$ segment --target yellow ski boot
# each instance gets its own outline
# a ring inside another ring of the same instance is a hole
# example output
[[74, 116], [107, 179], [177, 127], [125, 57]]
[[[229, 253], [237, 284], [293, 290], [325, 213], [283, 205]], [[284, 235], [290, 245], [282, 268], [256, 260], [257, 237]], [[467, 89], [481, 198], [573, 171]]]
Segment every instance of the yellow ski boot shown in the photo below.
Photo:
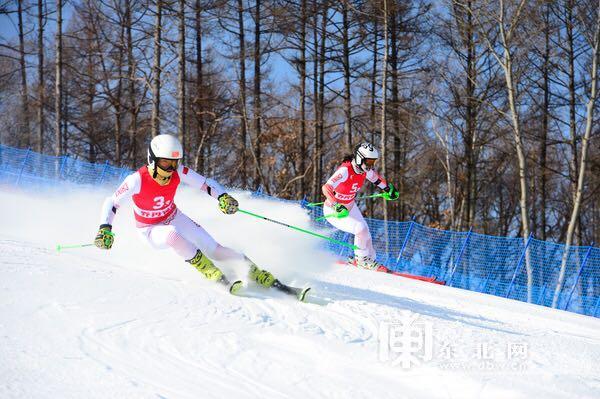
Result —
[[276, 280], [274, 276], [268, 271], [259, 269], [256, 265], [252, 264], [251, 263], [249, 273], [249, 278], [255, 281], [259, 284], [264, 287], [269, 288], [274, 284]]
[[210, 281], [219, 281], [224, 278], [223, 274], [220, 269], [216, 267], [212, 261], [202, 254], [203, 253], [198, 249], [196, 255], [191, 259], [186, 261], [196, 268], [199, 271]]

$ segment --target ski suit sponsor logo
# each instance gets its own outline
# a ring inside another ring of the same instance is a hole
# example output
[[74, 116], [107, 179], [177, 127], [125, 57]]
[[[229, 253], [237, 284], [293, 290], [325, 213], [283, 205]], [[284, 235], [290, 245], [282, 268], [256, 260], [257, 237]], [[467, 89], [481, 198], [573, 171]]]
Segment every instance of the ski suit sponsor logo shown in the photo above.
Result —
[[123, 183], [118, 189], [116, 192], [115, 196], [119, 196], [123, 194], [124, 193], [129, 190], [128, 184], [127, 183]]
[[341, 173], [337, 174], [337, 175], [333, 177], [332, 182], [334, 183], [338, 181], [343, 177], [342, 173]]
[[161, 218], [173, 211], [175, 207], [175, 205], [172, 201], [168, 206], [163, 209], [157, 210], [150, 210], [142, 209], [134, 205], [134, 210], [136, 214], [144, 218], [149, 219]]
[[345, 194], [337, 193], [337, 191], [335, 197], [340, 200], [349, 201], [354, 199], [356, 195], [355, 193], [351, 194]]

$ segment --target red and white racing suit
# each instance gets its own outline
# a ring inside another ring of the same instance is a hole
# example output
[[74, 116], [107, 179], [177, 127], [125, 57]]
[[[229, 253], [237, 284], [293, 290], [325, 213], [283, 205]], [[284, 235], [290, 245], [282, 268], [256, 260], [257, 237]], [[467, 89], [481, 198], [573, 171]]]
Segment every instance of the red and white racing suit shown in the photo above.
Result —
[[[375, 184], [382, 189], [387, 187], [387, 182], [382, 178], [372, 169], [366, 172], [359, 173], [355, 169], [351, 161], [347, 161], [342, 164], [328, 180], [325, 184], [325, 188], [335, 199], [337, 203], [345, 205], [349, 210], [349, 215], [344, 218], [337, 218], [333, 217], [327, 218], [328, 222], [340, 230], [355, 235], [354, 243], [359, 249], [354, 250], [357, 257], [367, 256], [374, 260], [376, 254], [373, 246], [369, 228], [358, 206], [356, 206], [354, 199], [362, 187], [366, 179]], [[324, 215], [335, 213], [331, 203], [328, 199], [323, 206]]]
[[180, 166], [172, 175], [170, 181], [167, 185], [162, 186], [153, 179], [148, 170], [147, 166], [143, 166], [136, 172], [126, 177], [115, 193], [104, 201], [101, 213], [100, 224], [112, 224], [116, 211], [126, 199], [132, 198], [134, 215], [140, 236], [153, 247], [157, 249], [172, 248], [182, 257], [186, 260], [193, 258], [198, 249], [212, 260], [225, 260], [244, 259], [242, 255], [217, 243], [208, 232], [178, 209], [174, 201], [174, 197], [180, 182], [199, 188], [216, 198], [224, 192], [220, 188], [207, 185], [205, 177], [184, 166]]

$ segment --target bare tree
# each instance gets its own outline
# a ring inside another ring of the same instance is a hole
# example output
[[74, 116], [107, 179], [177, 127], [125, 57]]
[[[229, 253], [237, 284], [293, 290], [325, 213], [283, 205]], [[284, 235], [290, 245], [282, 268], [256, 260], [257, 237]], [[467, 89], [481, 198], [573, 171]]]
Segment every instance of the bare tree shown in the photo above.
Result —
[[[382, 159], [381, 170], [384, 176], [386, 175], [387, 167], [386, 157], [387, 153], [386, 149], [387, 145], [387, 122], [386, 118], [387, 112], [387, 93], [388, 87], [387, 83], [388, 67], [389, 41], [389, 17], [387, 0], [383, 0], [383, 20], [384, 42], [382, 66], [382, 81], [381, 85], [382, 89], [381, 100], [381, 123], [380, 127], [381, 133], [381, 157]], [[387, 228], [388, 210], [387, 201], [383, 201], [383, 216], [385, 225], [386, 237], [387, 239]], [[386, 239], [386, 246], [388, 244]]]
[[325, 82], [327, 51], [326, 45], [327, 33], [327, 28], [329, 24], [329, 5], [328, 0], [324, 0], [319, 4], [318, 0], [313, 0], [313, 39], [312, 43], [313, 49], [313, 112], [315, 120], [313, 134], [314, 149], [313, 152], [313, 184], [312, 197], [315, 199], [319, 197], [323, 173], [323, 148], [325, 124]]
[[476, 130], [477, 121], [476, 88], [478, 77], [477, 65], [478, 57], [475, 41], [476, 29], [472, 13], [473, 6], [471, 1], [467, 1], [464, 6], [469, 11], [465, 12], [461, 12], [461, 8], [456, 1], [453, 1], [454, 16], [460, 35], [460, 41], [465, 53], [466, 78], [464, 82], [465, 84], [465, 127], [463, 135], [464, 139], [464, 151], [466, 162], [466, 180], [464, 216], [460, 218], [463, 222], [462, 229], [472, 226], [475, 220], [477, 189], [477, 165], [475, 144], [477, 135]]
[[[114, 109], [114, 162], [120, 165], [122, 160], [123, 122], [127, 108], [124, 94], [124, 73], [125, 53], [127, 45], [126, 34], [127, 23], [125, 4], [108, 1], [99, 1], [95, 9], [94, 15], [89, 26], [91, 33], [105, 44], [102, 48], [108, 51], [99, 51], [97, 55], [102, 72], [98, 79], [103, 89], [103, 94]], [[118, 31], [111, 29], [115, 20], [119, 24]]]
[[261, 14], [262, 6], [262, 0], [255, 0], [255, 7], [253, 16], [254, 20], [254, 38], [253, 59], [254, 65], [253, 88], [253, 123], [254, 137], [253, 154], [255, 163], [254, 186], [261, 184], [268, 194], [269, 192], [269, 187], [263, 176], [261, 168], [262, 148], [262, 83], [262, 75], [261, 68], [263, 52], [262, 47], [262, 38], [261, 38], [263, 18]]
[[[299, 143], [298, 170], [302, 175], [306, 174], [305, 154], [307, 150], [306, 139], [306, 105], [307, 95], [306, 90], [307, 68], [306, 52], [307, 50], [307, 29], [308, 19], [307, 0], [301, 0], [300, 29], [299, 69], [300, 91], [300, 124]], [[306, 182], [304, 178], [299, 179], [298, 188], [299, 195], [305, 195], [306, 191]]]
[[[525, 4], [525, 0], [521, 0], [517, 5], [512, 17], [507, 24], [505, 12], [506, 13], [504, 0], [500, 0], [498, 19], [503, 54], [503, 58], [497, 57], [498, 60], [504, 71], [509, 105], [516, 149], [518, 161], [519, 179], [521, 196], [520, 201], [522, 232], [522, 236], [525, 240], [530, 235], [529, 220], [529, 203], [527, 187], [527, 166], [520, 123], [517, 107], [517, 95], [514, 77], [512, 54], [512, 41], [515, 30], [518, 26], [522, 10]], [[533, 276], [531, 264], [527, 257], [526, 264], [528, 295], [528, 302], [531, 302], [532, 294]]]
[[179, 68], [177, 85], [178, 113], [177, 122], [178, 120], [178, 131], [179, 139], [184, 147], [185, 150], [186, 140], [186, 110], [185, 91], [186, 69], [186, 55], [185, 51], [186, 37], [185, 28], [186, 24], [185, 19], [185, 0], [179, 0], [178, 20], [179, 22], [179, 35], [177, 44], [178, 46], [178, 58]]
[[152, 126], [151, 132], [152, 138], [160, 134], [160, 126], [161, 84], [161, 76], [162, 68], [161, 64], [162, 46], [162, 30], [163, 0], [155, 0], [156, 4], [153, 47], [154, 49], [153, 70], [152, 91], [152, 98], [153, 96], [151, 124]]
[[31, 130], [29, 107], [29, 101], [27, 77], [25, 54], [25, 45], [23, 19], [23, 0], [17, 0], [18, 12], [19, 60], [21, 80], [20, 92], [21, 100], [21, 110], [22, 108], [21, 116], [22, 120], [19, 125], [20, 129], [19, 130], [20, 138], [26, 146], [29, 146], [31, 142]]
[[587, 166], [588, 148], [594, 120], [594, 113], [597, 94], [598, 65], [600, 53], [600, 5], [596, 4], [590, 8], [595, 9], [597, 14], [594, 24], [593, 34], [587, 36], [587, 40], [591, 49], [592, 62], [590, 74], [590, 78], [589, 97], [586, 106], [586, 119], [585, 132], [582, 141], [581, 155], [577, 183], [571, 216], [567, 231], [566, 242], [562, 258], [560, 271], [553, 299], [552, 306], [554, 309], [558, 304], [564, 281], [567, 261], [569, 256], [575, 230], [578, 223]]
[[242, 157], [241, 164], [242, 183], [246, 185], [248, 164], [247, 166], [246, 144], [248, 140], [248, 113], [247, 108], [246, 67], [246, 42], [244, 18], [244, 9], [243, 0], [238, 0], [237, 4], [238, 18], [238, 30], [239, 52], [239, 74], [238, 81], [240, 97], [239, 105], [241, 118], [241, 124], [240, 128], [241, 134], [240, 140]]
[[44, 0], [38, 0], [38, 59], [38, 89], [37, 120], [38, 126], [37, 149], [38, 152], [42, 153], [44, 148], [44, 115], [45, 93], [44, 62], [44, 32], [45, 22], [44, 7], [45, 5]]
[[[379, 25], [380, 19], [377, 10], [373, 9], [369, 14], [373, 15], [372, 22], [372, 47], [370, 51], [372, 59], [371, 71], [369, 77], [370, 82], [369, 93], [369, 126], [371, 126], [369, 139], [371, 143], [375, 143], [375, 126], [377, 126], [377, 90], [378, 86], [377, 82], [378, 74], [378, 70], [380, 31]], [[367, 210], [370, 215], [372, 215], [374, 211], [374, 201], [369, 201], [367, 205]], [[369, 186], [369, 194], [373, 194], [374, 190], [374, 186]], [[374, 4], [370, 7], [375, 8]]]
[[[313, 85], [313, 93], [312, 97], [314, 121], [313, 126], [313, 141], [312, 172], [312, 194], [311, 199], [316, 200], [320, 195], [321, 171], [321, 143], [319, 132], [319, 123], [321, 110], [319, 106], [319, 61], [320, 57], [319, 24], [319, 0], [312, 0], [312, 22], [311, 26], [312, 32], [312, 41], [311, 43], [313, 51], [312, 57], [313, 65], [312, 77]], [[326, 8], [325, 3], [320, 6]]]
[[63, 55], [62, 48], [62, 0], [57, 0], [56, 4], [57, 10], [56, 42], [55, 69], [55, 110], [55, 155], [60, 157], [63, 153], [62, 136], [61, 132], [62, 118], [62, 68], [63, 70], [62, 59]]
[[[489, 48], [504, 72], [506, 93], [509, 106], [511, 124], [517, 158], [520, 190], [521, 229], [522, 237], [526, 240], [530, 234], [527, 164], [523, 137], [518, 106], [517, 82], [515, 78], [515, 67], [513, 58], [517, 47], [521, 44], [520, 51], [524, 51], [524, 41], [518, 42], [516, 34], [522, 22], [523, 10], [526, 4], [526, 0], [519, 0], [515, 2], [508, 0], [510, 4], [507, 6], [506, 0], [499, 0], [498, 8], [494, 11], [490, 11], [489, 15], [483, 15], [491, 19], [496, 26], [499, 37], [500, 52], [495, 48], [491, 34], [486, 32], [482, 32], [488, 44]], [[528, 302], [531, 302], [533, 279], [531, 264], [529, 260], [529, 251], [527, 251], [525, 266], [527, 275]], [[480, 28], [485, 29], [482, 20], [482, 14], [478, 15]], [[471, 13], [472, 10], [465, 10]]]
[[204, 73], [203, 68], [204, 62], [202, 54], [202, 37], [203, 33], [202, 24], [202, 8], [200, 0], [196, 0], [194, 8], [195, 14], [195, 27], [196, 61], [196, 88], [193, 103], [195, 106], [194, 112], [196, 117], [196, 132], [195, 137], [197, 141], [196, 148], [196, 156], [194, 161], [195, 169], [202, 171], [204, 170], [204, 166], [200, 167], [200, 158], [202, 158], [202, 165], [204, 162], [204, 158], [199, 156], [203, 149], [206, 133], [204, 123], [204, 112], [203, 108], [205, 93], [203, 93], [204, 77]]
[[344, 134], [346, 137], [346, 145], [349, 152], [351, 152], [353, 143], [352, 136], [352, 119], [351, 86], [350, 80], [351, 76], [350, 53], [350, 48], [349, 44], [350, 40], [350, 34], [349, 7], [348, 0], [341, 0], [342, 12], [342, 46], [343, 50], [342, 55], [342, 60], [344, 83]]
[[544, 7], [544, 47], [542, 59], [543, 97], [542, 112], [543, 112], [540, 145], [540, 159], [539, 163], [540, 171], [540, 223], [541, 239], [546, 241], [547, 227], [547, 198], [548, 176], [547, 163], [548, 159], [547, 152], [550, 115], [550, 95], [551, 91], [550, 84], [550, 42], [551, 28], [550, 15], [551, 3], [547, 2]]
[[[569, 160], [569, 172], [572, 201], [574, 203], [577, 191], [578, 161], [579, 156], [578, 149], [577, 116], [578, 91], [576, 86], [578, 85], [575, 67], [579, 54], [577, 47], [576, 23], [574, 13], [575, 5], [575, 1], [571, 0], [565, 0], [560, 8], [563, 13], [562, 17], [565, 29], [565, 35], [566, 43], [560, 44], [566, 54], [567, 62], [567, 80], [569, 118], [568, 122], [569, 132], [569, 138], [568, 142], [571, 153]], [[577, 245], [580, 245], [579, 223], [579, 219], [575, 228], [576, 232], [575, 240]]]
[[450, 136], [447, 128], [442, 130], [439, 125], [439, 121], [437, 117], [432, 117], [431, 126], [436, 137], [444, 150], [444, 156], [439, 159], [444, 169], [446, 177], [446, 199], [450, 202], [449, 211], [449, 226], [455, 227], [455, 205], [454, 207], [455, 197], [453, 188], [451, 154], [451, 149]]
[[138, 119], [139, 106], [141, 102], [141, 98], [138, 101], [136, 87], [136, 68], [134, 55], [133, 32], [133, 9], [135, 2], [132, 3], [132, 0], [125, 0], [125, 20], [124, 22], [125, 26], [127, 54], [127, 61], [128, 91], [128, 105], [130, 117], [129, 124], [129, 143], [130, 147], [129, 156], [132, 166], [135, 166], [137, 161], [137, 141]]

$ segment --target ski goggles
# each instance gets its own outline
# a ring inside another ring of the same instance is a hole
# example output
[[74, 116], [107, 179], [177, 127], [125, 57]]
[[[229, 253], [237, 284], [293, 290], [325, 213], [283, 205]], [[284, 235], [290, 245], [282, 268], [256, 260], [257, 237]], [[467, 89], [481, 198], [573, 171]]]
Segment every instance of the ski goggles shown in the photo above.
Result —
[[178, 167], [179, 163], [178, 159], [159, 158], [157, 161], [157, 166], [163, 170], [169, 172], [175, 171]]
[[377, 159], [364, 159], [363, 162], [365, 166], [369, 168], [369, 169], [374, 167], [376, 160]]

